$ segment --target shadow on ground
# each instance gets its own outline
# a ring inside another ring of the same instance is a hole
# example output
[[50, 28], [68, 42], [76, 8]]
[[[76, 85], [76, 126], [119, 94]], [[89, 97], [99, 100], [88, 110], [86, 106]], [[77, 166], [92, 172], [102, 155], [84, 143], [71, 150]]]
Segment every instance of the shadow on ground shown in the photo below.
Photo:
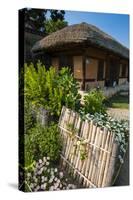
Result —
[[8, 183], [8, 186], [14, 188], [12, 189], [18, 190], [18, 184], [16, 183]]

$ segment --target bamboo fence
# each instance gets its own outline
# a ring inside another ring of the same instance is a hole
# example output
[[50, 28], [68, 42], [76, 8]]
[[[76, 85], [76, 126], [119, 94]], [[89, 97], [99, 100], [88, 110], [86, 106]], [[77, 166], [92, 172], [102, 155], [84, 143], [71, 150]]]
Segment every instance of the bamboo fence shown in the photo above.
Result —
[[115, 170], [115, 165], [117, 156], [118, 146], [114, 139], [114, 134], [105, 128], [101, 128], [91, 120], [92, 121], [84, 120], [86, 121], [81, 120], [79, 114], [63, 106], [59, 122], [59, 127], [62, 139], [63, 144], [63, 148], [61, 154], [61, 164], [60, 162], [61, 167], [71, 173], [78, 183], [84, 187], [94, 188], [99, 187], [103, 187], [110, 186], [112, 182], [112, 178], [114, 174]]

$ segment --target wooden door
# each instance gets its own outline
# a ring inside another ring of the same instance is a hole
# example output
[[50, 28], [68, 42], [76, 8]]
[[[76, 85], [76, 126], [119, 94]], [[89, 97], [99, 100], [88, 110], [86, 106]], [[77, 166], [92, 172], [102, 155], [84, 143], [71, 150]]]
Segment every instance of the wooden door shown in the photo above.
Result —
[[120, 65], [118, 60], [114, 59], [110, 59], [108, 63], [108, 65], [106, 69], [106, 78], [107, 86], [113, 86], [114, 81], [115, 81], [117, 85], [118, 83], [119, 77]]

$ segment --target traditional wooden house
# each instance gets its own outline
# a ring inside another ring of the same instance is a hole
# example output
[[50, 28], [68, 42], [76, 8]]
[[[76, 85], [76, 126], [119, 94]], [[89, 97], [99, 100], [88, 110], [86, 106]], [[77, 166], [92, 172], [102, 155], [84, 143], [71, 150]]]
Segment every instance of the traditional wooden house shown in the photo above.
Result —
[[101, 87], [108, 86], [112, 86], [116, 84], [122, 84], [128, 80], [129, 68], [129, 49], [124, 46], [117, 41], [109, 35], [102, 31], [98, 28], [92, 25], [85, 23], [73, 25], [64, 28], [49, 35], [45, 37], [34, 45], [32, 49], [34, 56], [43, 55], [47, 55], [49, 60], [49, 64], [53, 66], [58, 70], [62, 67], [66, 66], [70, 67], [74, 77], [79, 81], [81, 89], [84, 90], [98, 85]]

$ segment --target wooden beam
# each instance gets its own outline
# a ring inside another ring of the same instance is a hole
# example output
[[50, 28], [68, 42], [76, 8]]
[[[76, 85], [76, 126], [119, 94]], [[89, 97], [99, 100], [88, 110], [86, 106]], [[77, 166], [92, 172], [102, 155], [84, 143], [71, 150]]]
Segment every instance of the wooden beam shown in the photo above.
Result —
[[86, 58], [87, 57], [83, 56], [83, 60], [82, 64], [83, 62], [82, 67], [83, 71], [82, 69], [83, 72], [83, 76], [82, 85], [82, 90], [85, 90], [85, 72], [86, 62]]

